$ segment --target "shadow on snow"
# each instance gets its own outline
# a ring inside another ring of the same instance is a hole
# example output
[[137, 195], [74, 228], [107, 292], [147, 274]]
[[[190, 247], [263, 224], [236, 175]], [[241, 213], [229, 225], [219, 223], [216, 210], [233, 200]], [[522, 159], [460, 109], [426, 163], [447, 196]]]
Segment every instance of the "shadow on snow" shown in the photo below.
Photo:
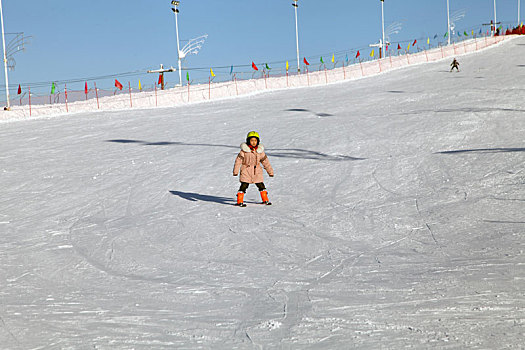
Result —
[[196, 193], [177, 191], [168, 191], [172, 194], [181, 198], [191, 201], [195, 202], [200, 201], [216, 203], [229, 205], [233, 205], [237, 202], [233, 198], [213, 196], [209, 195], [205, 195]]
[[266, 153], [272, 157], [292, 158], [303, 159], [319, 160], [336, 161], [351, 161], [366, 160], [366, 158], [361, 158], [342, 155], [330, 155], [319, 152], [299, 149], [274, 149]]
[[191, 146], [212, 147], [237, 148], [239, 148], [234, 146], [214, 144], [193, 144], [181, 142], [171, 142], [167, 141], [155, 142], [150, 142], [138, 140], [118, 139], [108, 140], [106, 142], [118, 143], [127, 144], [137, 144], [147, 146], [169, 146], [173, 145], [177, 146]]
[[483, 220], [484, 222], [491, 223], [508, 224], [525, 224], [525, 221], [509, 221], [491, 220]]
[[[349, 161], [366, 160], [366, 158], [361, 158], [342, 155], [330, 155], [315, 151], [300, 149], [273, 149], [266, 152], [270, 157], [305, 159], [332, 161]], [[107, 140], [106, 142], [120, 143], [125, 144], [135, 144], [149, 146], [187, 146], [210, 147], [221, 147], [225, 148], [240, 149], [237, 147], [228, 145], [212, 144], [205, 144], [177, 142], [149, 142], [137, 140], [117, 139], [112, 140]]]
[[318, 113], [307, 109], [301, 108], [290, 108], [283, 111], [294, 112], [303, 112], [310, 113], [316, 116], [321, 117], [327, 117], [334, 116], [333, 114], [325, 113]]
[[434, 154], [449, 154], [470, 153], [499, 153], [520, 152], [525, 152], [525, 148], [486, 148], [482, 149], [471, 149], [459, 150], [445, 151], [437, 152]]
[[[209, 195], [205, 195], [197, 193], [186, 192], [178, 191], [168, 191], [173, 195], [177, 196], [183, 199], [194, 202], [204, 202], [215, 203], [234, 206], [236, 203], [236, 198], [232, 197], [222, 197]], [[245, 200], [244, 203], [253, 204], [262, 204], [256, 201]]]

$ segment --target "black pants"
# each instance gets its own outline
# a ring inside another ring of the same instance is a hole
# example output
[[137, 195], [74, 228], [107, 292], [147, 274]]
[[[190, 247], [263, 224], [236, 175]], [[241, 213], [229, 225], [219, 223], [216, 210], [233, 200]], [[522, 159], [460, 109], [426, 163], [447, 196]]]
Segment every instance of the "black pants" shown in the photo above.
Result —
[[[249, 187], [249, 183], [243, 182], [242, 181], [239, 189], [239, 193], [240, 192], [246, 193], [247, 188]], [[260, 191], [262, 191], [266, 189], [264, 183], [260, 182], [262, 183], [257, 183], [255, 184], [259, 190]]]

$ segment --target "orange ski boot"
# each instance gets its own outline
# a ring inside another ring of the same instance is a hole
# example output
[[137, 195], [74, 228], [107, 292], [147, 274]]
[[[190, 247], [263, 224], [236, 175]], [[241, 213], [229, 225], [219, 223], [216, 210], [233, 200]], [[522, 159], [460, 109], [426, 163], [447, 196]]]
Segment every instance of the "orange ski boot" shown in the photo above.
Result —
[[242, 192], [238, 192], [237, 195], [237, 201], [236, 206], [245, 207], [246, 207], [246, 204], [243, 203], [244, 195], [244, 193]]
[[268, 194], [266, 190], [262, 190], [264, 191], [260, 191], [261, 198], [262, 200], [262, 204], [269, 205], [273, 204], [269, 201], [268, 196]]

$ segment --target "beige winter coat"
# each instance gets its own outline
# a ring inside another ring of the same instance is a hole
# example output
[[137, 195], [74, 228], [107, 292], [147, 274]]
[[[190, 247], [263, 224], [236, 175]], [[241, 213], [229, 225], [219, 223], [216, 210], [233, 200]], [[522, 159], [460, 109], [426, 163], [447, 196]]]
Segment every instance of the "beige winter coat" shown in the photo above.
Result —
[[270, 176], [274, 175], [273, 169], [270, 164], [268, 158], [264, 152], [264, 146], [260, 143], [256, 151], [250, 149], [246, 143], [242, 143], [240, 152], [236, 158], [233, 171], [233, 175], [236, 177], [240, 169], [240, 182], [244, 182], [252, 184], [263, 182], [263, 171], [260, 162], [264, 168]]

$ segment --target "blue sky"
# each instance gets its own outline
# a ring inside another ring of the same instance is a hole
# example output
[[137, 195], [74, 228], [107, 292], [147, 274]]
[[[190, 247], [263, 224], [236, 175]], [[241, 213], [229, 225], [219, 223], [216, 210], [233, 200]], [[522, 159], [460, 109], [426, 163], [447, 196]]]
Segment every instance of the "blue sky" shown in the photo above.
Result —
[[[35, 83], [87, 78], [148, 69], [162, 64], [176, 67], [177, 57], [174, 16], [170, 8], [170, 0], [107, 0], [73, 1], [69, 0], [35, 1], [3, 0], [5, 32], [22, 32], [33, 37], [25, 52], [18, 53], [15, 57], [17, 62], [16, 70], [9, 74], [11, 88], [32, 83], [34, 91], [39, 92]], [[290, 65], [295, 67], [295, 26], [292, 0], [242, 1], [181, 0], [179, 23], [181, 39], [189, 39], [204, 34], [210, 35], [198, 56], [189, 56], [184, 65], [188, 67], [208, 67], [248, 65], [253, 61], [260, 63], [290, 60]], [[381, 35], [381, 8], [379, 0], [341, 0], [323, 1], [299, 0], [299, 23], [301, 56], [314, 57], [365, 46], [378, 40]], [[446, 0], [385, 0], [385, 23], [401, 22], [403, 27], [400, 33], [392, 37], [392, 41], [411, 40], [440, 33], [440, 38], [446, 31]], [[459, 28], [479, 28], [481, 23], [487, 23], [493, 16], [493, 0], [450, 0], [451, 12], [465, 9], [466, 16], [458, 24]], [[498, 0], [498, 20], [515, 23], [517, 19], [517, 0]], [[144, 74], [140, 76], [122, 77], [121, 82], [135, 85], [140, 77], [143, 84], [152, 84], [158, 77]], [[113, 79], [97, 79], [97, 85], [108, 88], [112, 86]], [[201, 79], [204, 73], [191, 72], [192, 78]], [[173, 73], [166, 78], [169, 83], [177, 81]], [[229, 69], [217, 69], [216, 73], [229, 74]], [[79, 89], [83, 89], [84, 82], [70, 85]]]

